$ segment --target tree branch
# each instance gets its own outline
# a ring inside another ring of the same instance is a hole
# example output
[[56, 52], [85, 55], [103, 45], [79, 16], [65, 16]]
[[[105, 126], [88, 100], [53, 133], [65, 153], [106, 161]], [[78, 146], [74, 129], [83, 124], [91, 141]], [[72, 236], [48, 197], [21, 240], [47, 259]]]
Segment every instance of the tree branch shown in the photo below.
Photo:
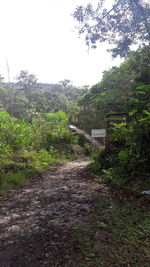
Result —
[[148, 24], [147, 19], [145, 15], [145, 13], [142, 5], [136, 0], [130, 0], [134, 2], [136, 6], [140, 11], [143, 17], [144, 22], [146, 30], [148, 34], [148, 35], [150, 39], [150, 28]]
[[100, 24], [102, 22], [104, 18], [108, 16], [119, 4], [121, 0], [118, 0], [118, 2], [105, 14], [99, 22]]

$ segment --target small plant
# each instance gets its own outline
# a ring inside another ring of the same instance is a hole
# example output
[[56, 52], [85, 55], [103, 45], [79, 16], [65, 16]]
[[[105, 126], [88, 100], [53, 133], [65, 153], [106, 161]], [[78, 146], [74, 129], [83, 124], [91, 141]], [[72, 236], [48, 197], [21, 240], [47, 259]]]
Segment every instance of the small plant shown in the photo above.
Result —
[[50, 164], [48, 163], [53, 163], [54, 161], [54, 159], [51, 154], [47, 153], [49, 152], [44, 149], [42, 149], [34, 155], [35, 160], [40, 161], [38, 162], [44, 166], [48, 166]]
[[109, 168], [108, 170], [104, 170], [102, 171], [103, 173], [102, 177], [110, 182], [114, 185], [120, 188], [124, 185], [126, 181], [124, 177], [121, 177], [122, 171], [122, 169], [118, 167], [119, 168]]

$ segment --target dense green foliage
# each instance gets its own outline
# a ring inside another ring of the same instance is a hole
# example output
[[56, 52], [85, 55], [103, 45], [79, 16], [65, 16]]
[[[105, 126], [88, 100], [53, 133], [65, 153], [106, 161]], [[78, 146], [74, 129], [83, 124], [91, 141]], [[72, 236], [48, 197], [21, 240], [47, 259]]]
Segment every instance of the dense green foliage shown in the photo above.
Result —
[[[105, 72], [102, 81], [98, 84], [92, 87], [90, 91], [82, 99], [82, 103], [91, 103], [88, 105], [89, 113], [93, 115], [93, 123], [95, 123], [95, 128], [99, 127], [99, 125], [95, 119], [94, 116], [99, 114], [99, 118], [103, 127], [111, 119], [106, 119], [105, 115], [108, 113], [125, 112], [129, 114], [129, 122], [118, 116], [118, 118], [112, 117], [109, 125], [107, 140], [108, 144], [105, 150], [97, 157], [96, 161], [92, 167], [94, 169], [99, 169], [101, 173], [115, 184], [119, 186], [132, 181], [141, 177], [145, 180], [145, 184], [147, 184], [149, 180], [150, 166], [149, 164], [150, 160], [150, 149], [149, 145], [150, 141], [150, 51], [148, 46], [143, 49], [132, 54], [130, 59], [126, 61], [117, 68], [115, 67], [110, 70]], [[89, 121], [88, 117], [86, 123], [88, 128]]]
[[40, 114], [29, 123], [29, 122], [12, 117], [6, 112], [1, 112], [0, 115], [0, 184], [0, 191], [2, 192], [11, 187], [15, 185], [20, 185], [26, 183], [28, 180], [25, 178], [29, 178], [41, 171], [46, 167], [55, 162], [69, 158], [81, 151], [78, 145], [78, 137], [70, 132], [68, 125], [68, 119], [64, 112], [60, 111], [55, 113], [48, 113]]

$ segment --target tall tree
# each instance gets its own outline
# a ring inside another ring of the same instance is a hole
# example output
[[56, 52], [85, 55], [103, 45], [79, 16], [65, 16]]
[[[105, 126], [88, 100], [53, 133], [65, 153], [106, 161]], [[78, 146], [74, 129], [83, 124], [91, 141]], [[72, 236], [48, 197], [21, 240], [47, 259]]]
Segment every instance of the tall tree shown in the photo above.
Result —
[[132, 45], [139, 44], [141, 45], [144, 44], [148, 45], [150, 42], [150, 5], [149, 0], [113, 0], [112, 8], [106, 8], [104, 4], [109, 4], [110, 0], [99, 0], [99, 2], [96, 9], [93, 8], [92, 4], [88, 4], [86, 7], [80, 6], [77, 7], [73, 15], [76, 20], [80, 23], [79, 28], [79, 34], [85, 34], [86, 44], [92, 48], [96, 48], [97, 42], [107, 42], [113, 46], [110, 50], [115, 58], [118, 54], [122, 57], [127, 56], [130, 49]]
[[23, 88], [27, 89], [32, 88], [37, 84], [37, 79], [35, 75], [33, 74], [29, 74], [28, 71], [22, 70], [18, 76], [16, 77], [16, 81], [17, 79], [19, 86], [20, 84]]

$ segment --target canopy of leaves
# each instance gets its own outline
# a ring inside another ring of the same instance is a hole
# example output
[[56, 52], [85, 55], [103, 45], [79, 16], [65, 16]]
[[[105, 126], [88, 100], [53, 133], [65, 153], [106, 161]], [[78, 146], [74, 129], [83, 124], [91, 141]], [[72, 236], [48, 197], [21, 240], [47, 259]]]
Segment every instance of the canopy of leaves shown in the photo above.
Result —
[[92, 88], [82, 97], [80, 101], [81, 109], [78, 116], [79, 120], [79, 124], [81, 128], [86, 128], [84, 129], [89, 130], [92, 128], [100, 127], [104, 126], [105, 117], [107, 113], [112, 112], [126, 112], [126, 105], [130, 99], [134, 89], [141, 85], [150, 83], [150, 50], [149, 45], [143, 49], [140, 49], [136, 52], [132, 53], [130, 59], [121, 64], [120, 67], [114, 67], [109, 70], [104, 72], [102, 80], [97, 84], [92, 86]]
[[102, 42], [108, 41], [112, 48], [110, 50], [115, 58], [118, 54], [122, 57], [127, 56], [130, 49], [132, 45], [138, 44], [139, 45], [146, 44], [148, 45], [150, 41], [150, 4], [148, 0], [113, 0], [113, 4], [110, 8], [106, 8], [109, 3], [109, 0], [99, 0], [98, 4], [96, 9], [93, 8], [92, 4], [88, 4], [86, 7], [82, 6], [78, 6], [75, 11], [73, 15], [75, 19], [79, 22], [79, 34], [85, 34], [86, 43], [89, 47], [96, 48], [97, 41]]

